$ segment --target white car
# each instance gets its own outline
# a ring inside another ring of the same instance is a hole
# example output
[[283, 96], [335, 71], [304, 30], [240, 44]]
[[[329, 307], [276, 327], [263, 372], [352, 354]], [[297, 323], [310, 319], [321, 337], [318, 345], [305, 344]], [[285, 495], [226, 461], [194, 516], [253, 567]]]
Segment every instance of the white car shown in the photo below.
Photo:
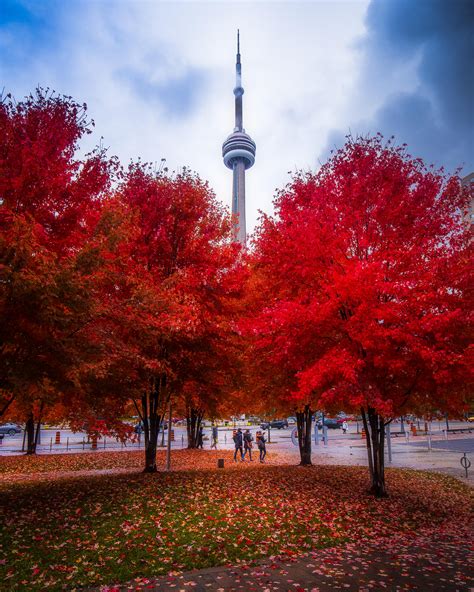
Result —
[[22, 428], [18, 424], [12, 423], [8, 423], [0, 425], [0, 434], [7, 434], [11, 436], [13, 436], [17, 434], [22, 432]]

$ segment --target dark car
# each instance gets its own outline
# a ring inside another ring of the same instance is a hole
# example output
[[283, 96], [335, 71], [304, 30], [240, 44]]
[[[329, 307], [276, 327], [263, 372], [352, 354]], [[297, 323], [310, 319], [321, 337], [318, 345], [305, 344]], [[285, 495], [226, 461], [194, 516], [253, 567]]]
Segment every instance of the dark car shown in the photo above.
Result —
[[[341, 422], [339, 420], [330, 418], [324, 418], [324, 425], [329, 429], [340, 429], [341, 427]], [[323, 423], [320, 419], [317, 423], [318, 427], [318, 429], [322, 429]]]
[[285, 419], [281, 419], [283, 420], [274, 420], [270, 422], [266, 422], [262, 423], [260, 427], [261, 427], [262, 430], [267, 430], [269, 427], [272, 428], [280, 429], [287, 428], [289, 424], [287, 420]]
[[11, 436], [13, 436], [17, 434], [22, 432], [22, 428], [18, 424], [12, 423], [7, 423], [0, 426], [0, 434], [7, 434]]

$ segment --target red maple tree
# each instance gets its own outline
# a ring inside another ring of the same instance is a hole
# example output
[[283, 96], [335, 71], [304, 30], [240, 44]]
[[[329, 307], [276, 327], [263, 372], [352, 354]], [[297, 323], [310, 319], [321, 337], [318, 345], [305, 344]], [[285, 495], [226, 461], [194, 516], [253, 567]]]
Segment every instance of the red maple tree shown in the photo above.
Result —
[[17, 103], [9, 94], [0, 100], [0, 271], [1, 343], [0, 360], [1, 380], [0, 387], [6, 403], [15, 400], [15, 410], [27, 417], [28, 453], [35, 452], [34, 414], [39, 425], [45, 406], [55, 403], [58, 396], [73, 385], [71, 374], [77, 364], [76, 347], [80, 327], [89, 321], [92, 303], [87, 286], [90, 273], [89, 266], [83, 264], [82, 250], [87, 243], [97, 220], [101, 203], [110, 185], [110, 180], [117, 162], [107, 158], [104, 150], [99, 149], [81, 159], [76, 157], [79, 139], [90, 131], [91, 125], [86, 116], [86, 106], [77, 104], [72, 98], [37, 89], [36, 93]]
[[385, 495], [384, 462], [385, 427], [395, 417], [410, 412], [425, 414], [438, 410], [459, 414], [464, 408], [472, 378], [470, 339], [472, 328], [472, 303], [469, 290], [472, 280], [470, 228], [464, 221], [469, 199], [457, 176], [448, 177], [409, 155], [404, 147], [394, 147], [379, 136], [369, 139], [351, 139], [315, 174], [297, 174], [291, 183], [276, 196], [276, 217], [264, 216], [255, 238], [254, 272], [264, 278], [265, 294], [261, 294], [259, 313], [252, 325], [255, 346], [282, 375], [281, 395], [306, 410], [306, 420], [315, 407], [331, 411], [360, 411], [366, 431], [372, 492], [379, 496]]
[[155, 472], [158, 433], [170, 400], [180, 395], [187, 383], [194, 381], [204, 395], [208, 369], [200, 367], [221, 333], [226, 299], [235, 287], [230, 277], [239, 248], [232, 241], [232, 221], [205, 183], [185, 169], [174, 176], [155, 174], [147, 165], [133, 164], [125, 175], [117, 196], [120, 205], [130, 218], [131, 232], [124, 242], [124, 251], [108, 267], [110, 275], [110, 300], [114, 303], [109, 315], [97, 324], [106, 328], [97, 333], [100, 339], [112, 337], [107, 357], [108, 366], [103, 387], [109, 392], [118, 391], [123, 400], [132, 399], [144, 427], [145, 447], [145, 472]]

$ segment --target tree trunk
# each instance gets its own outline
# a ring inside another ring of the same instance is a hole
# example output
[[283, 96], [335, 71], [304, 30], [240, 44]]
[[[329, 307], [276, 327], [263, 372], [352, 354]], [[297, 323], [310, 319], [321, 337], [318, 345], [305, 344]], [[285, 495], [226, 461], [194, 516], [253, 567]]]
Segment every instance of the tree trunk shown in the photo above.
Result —
[[193, 449], [197, 448], [198, 444], [199, 431], [202, 423], [203, 414], [200, 410], [190, 407], [187, 411], [186, 424], [187, 422], [187, 436], [188, 442], [187, 449]]
[[15, 398], [13, 395], [12, 397], [5, 402], [3, 406], [0, 410], [0, 418], [4, 415], [10, 406], [13, 402]]
[[34, 415], [33, 411], [31, 411], [26, 422], [25, 428], [25, 432], [27, 437], [27, 447], [26, 454], [31, 455], [36, 454], [37, 446], [39, 442], [39, 438], [41, 425], [42, 414], [44, 407], [44, 403], [45, 402], [41, 401], [38, 413], [38, 419], [35, 431]]
[[299, 448], [301, 461], [300, 466], [308, 466], [312, 465], [311, 454], [312, 412], [309, 405], [305, 405], [303, 411], [296, 411], [297, 427]]
[[371, 481], [370, 492], [378, 498], [387, 497], [387, 493], [385, 485], [385, 475], [384, 471], [385, 467], [384, 456], [385, 430], [385, 425], [384, 418], [378, 414], [374, 408], [368, 407], [367, 411], [362, 408], [361, 413], [363, 419], [366, 436], [369, 470]]
[[32, 455], [36, 453], [35, 431], [35, 427], [33, 413], [32, 411], [28, 416], [25, 426], [25, 430], [27, 437], [27, 446], [26, 455]]
[[150, 382], [150, 389], [144, 392], [142, 396], [141, 415], [143, 423], [145, 444], [145, 465], [143, 473], [153, 473], [157, 472], [156, 458], [158, 437], [160, 425], [164, 417], [166, 405], [169, 398], [166, 387], [166, 375], [163, 374], [158, 377], [152, 378]]
[[152, 439], [145, 447], [145, 466], [143, 472], [148, 473], [152, 473], [157, 472], [156, 457], [157, 449], [157, 445], [153, 443]]

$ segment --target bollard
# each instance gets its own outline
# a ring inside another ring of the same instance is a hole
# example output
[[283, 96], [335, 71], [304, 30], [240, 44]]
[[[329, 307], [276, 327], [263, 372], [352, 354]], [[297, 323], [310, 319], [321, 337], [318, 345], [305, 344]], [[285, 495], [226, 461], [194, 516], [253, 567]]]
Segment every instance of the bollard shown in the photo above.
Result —
[[70, 450], [69, 449], [69, 437], [67, 437], [67, 442], [66, 451]]
[[465, 471], [465, 477], [468, 478], [468, 470], [471, 466], [471, 462], [470, 461], [467, 457], [467, 455], [468, 454], [464, 453], [460, 460], [460, 463], [463, 467]]
[[226, 432], [224, 436], [225, 444], [227, 440]]
[[50, 448], [49, 449], [51, 453], [52, 450], [52, 438], [50, 438]]
[[56, 431], [55, 442], [55, 444], [60, 444], [60, 431]]
[[85, 439], [83, 436], [83, 451], [85, 448]]
[[170, 429], [170, 441], [175, 441], [175, 433], [174, 429]]
[[222, 459], [218, 459], [217, 463], [217, 467], [223, 469], [224, 467], [224, 459], [220, 458]]
[[327, 426], [323, 425], [323, 442], [324, 446], [327, 446], [328, 444], [328, 430]]
[[365, 428], [362, 428], [361, 433], [361, 437], [362, 439], [366, 439], [366, 435]]
[[106, 447], [106, 439], [104, 436], [103, 448], [105, 449]]
[[182, 449], [184, 446], [184, 434], [182, 434], [181, 440], [182, 444]]
[[97, 436], [95, 435], [96, 436], [92, 436], [92, 442], [91, 449], [93, 450], [97, 450]]
[[417, 434], [417, 429], [415, 425], [413, 424], [411, 424], [410, 429], [413, 436], [416, 436]]

